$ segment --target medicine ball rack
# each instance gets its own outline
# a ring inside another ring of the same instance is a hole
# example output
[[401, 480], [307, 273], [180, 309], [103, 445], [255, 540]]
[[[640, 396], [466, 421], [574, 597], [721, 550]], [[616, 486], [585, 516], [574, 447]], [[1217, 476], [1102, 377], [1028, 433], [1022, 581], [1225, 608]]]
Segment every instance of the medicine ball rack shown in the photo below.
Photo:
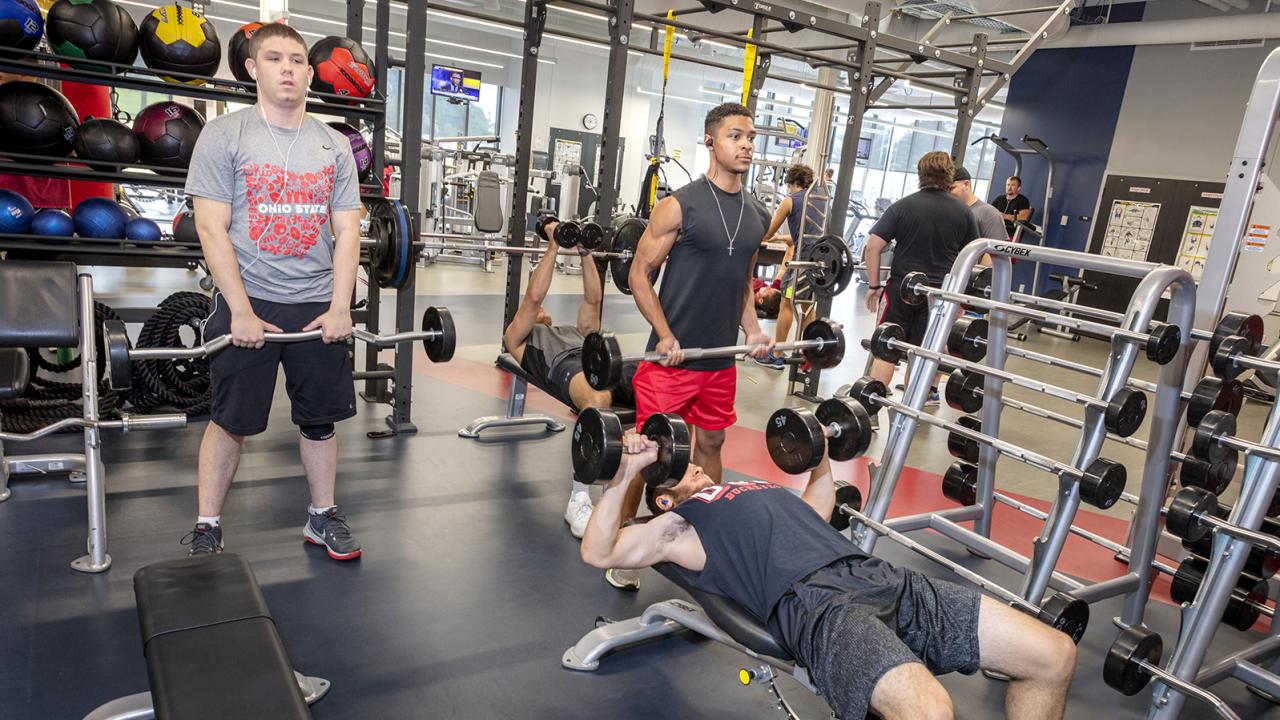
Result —
[[[448, 12], [524, 29], [523, 62], [509, 245], [524, 245], [534, 129], [534, 101], [538, 72], [536, 60], [546, 31], [548, 5], [554, 4], [605, 20], [604, 36], [591, 37], [555, 31], [556, 35], [594, 43], [608, 43], [604, 106], [601, 119], [600, 166], [594, 186], [599, 192], [595, 222], [608, 229], [615, 227], [613, 214], [620, 190], [622, 103], [628, 90], [627, 73], [630, 52], [663, 56], [660, 37], [665, 26], [746, 48], [756, 54], [745, 104], [754, 114], [774, 56], [794, 59], [814, 67], [831, 66], [846, 73], [848, 88], [806, 81], [807, 85], [846, 95], [847, 117], [832, 208], [846, 208], [850, 194], [857, 147], [865, 112], [872, 107], [911, 107], [876, 104], [895, 81], [902, 80], [955, 97], [953, 106], [930, 106], [934, 110], [955, 110], [956, 126], [951, 152], [956, 163], [962, 163], [973, 119], [1040, 45], [1057, 23], [1066, 23], [1075, 2], [1064, 0], [1056, 9], [1028, 8], [1007, 13], [1043, 14], [1044, 20], [1007, 62], [987, 54], [988, 34], [976, 32], [970, 42], [935, 45], [930, 39], [951, 22], [951, 14], [943, 15], [921, 39], [904, 38], [880, 31], [883, 4], [873, 0], [845, 22], [780, 3], [742, 2], [738, 0], [698, 0], [690, 7], [673, 9], [673, 18], [636, 11], [634, 0], [529, 0], [522, 22], [449, 7]], [[508, 264], [503, 328], [513, 319], [522, 297], [523, 261], [514, 257]], [[722, 13], [749, 21], [752, 35], [692, 23], [689, 16]], [[804, 382], [802, 396], [817, 397], [820, 370], [814, 369], [792, 379]], [[707, 59], [674, 52], [671, 58], [733, 70], [742, 70]], [[845, 212], [834, 212], [827, 233], [842, 237]], [[831, 297], [819, 298], [816, 314], [825, 317], [831, 313]], [[820, 45], [806, 45], [812, 38], [825, 41]], [[640, 40], [644, 30], [648, 30], [647, 43]], [[614, 245], [612, 237], [606, 237], [605, 245]], [[809, 129], [820, 136], [826, 130]]]
[[[1122, 618], [1127, 625], [1141, 624], [1154, 575], [1152, 571], [1171, 459], [1182, 410], [1182, 382], [1185, 377], [1197, 286], [1185, 271], [1171, 266], [991, 240], [977, 240], [963, 248], [940, 290], [927, 289], [932, 306], [922, 351], [911, 353], [908, 383], [901, 404], [907, 411], [895, 410], [881, 462], [870, 488], [865, 514], [901, 533], [931, 529], [976, 553], [1024, 573], [1021, 597], [1038, 605], [1051, 587], [1090, 603], [1118, 595], [1127, 595]], [[1147, 453], [1131, 529], [1128, 573], [1104, 582], [1086, 584], [1055, 571], [1069, 534], [1080, 534], [1073, 524], [1082, 499], [1082, 483], [1070, 475], [1087, 471], [1097, 462], [1108, 433], [1104, 409], [1095, 406], [1084, 409], [1080, 438], [1069, 462], [1073, 473], [1059, 473], [1057, 495], [1046, 518], [1043, 526], [1028, 557], [990, 539], [995, 503], [995, 470], [998, 457], [1023, 454], [995, 446], [1003, 441], [979, 440], [977, 482], [961, 507], [885, 520], [933, 379], [959, 314], [973, 269], [985, 253], [993, 259], [989, 309], [984, 367], [990, 368], [983, 381], [980, 431], [965, 434], [999, 438], [1006, 356], [1010, 315], [1019, 315], [1011, 304], [1012, 258], [1135, 278], [1140, 281], [1124, 315], [1124, 325], [1114, 330], [1110, 355], [1101, 369], [1087, 373], [1098, 380], [1095, 398], [1114, 398], [1126, 388], [1145, 333], [1171, 328], [1153, 321], [1163, 294], [1170, 293], [1167, 323], [1176, 327], [1178, 337], [1161, 357], [1160, 372], [1151, 404]], [[854, 539], [870, 553], [879, 535], [859, 526], [854, 518]], [[973, 521], [972, 531], [958, 524]]]
[[[143, 66], [94, 61], [106, 71], [85, 70], [62, 66], [65, 57], [33, 50], [21, 58], [0, 57], [0, 72], [151, 92], [164, 95], [242, 104], [255, 102], [255, 86], [232, 80], [153, 70]], [[96, 241], [83, 238], [52, 239], [71, 242], [53, 245], [48, 237], [35, 235], [0, 235], [0, 251], [40, 252], [40, 259], [67, 260], [80, 265], [197, 269], [204, 258], [199, 248], [170, 241], [154, 246], [128, 246], [122, 240]], [[387, 69], [392, 65], [389, 52], [390, 7], [395, 0], [370, 0], [375, 9], [374, 63], [379, 70], [374, 93], [367, 99], [312, 92], [306, 106], [309, 113], [365, 121], [373, 131], [374, 185], [361, 185], [361, 198], [368, 202], [383, 199], [381, 180], [385, 166]], [[186, 171], [172, 168], [154, 169], [148, 165], [93, 162], [91, 167], [74, 158], [49, 159], [30, 155], [0, 155], [0, 171], [9, 174], [181, 188], [185, 185]], [[390, 435], [417, 432], [411, 421], [412, 351], [408, 345], [396, 348], [392, 366], [378, 362], [378, 347], [365, 348], [365, 371], [357, 371], [355, 379], [366, 381], [361, 396], [371, 402], [390, 403], [392, 410], [386, 419]], [[404, 212], [410, 220], [410, 231], [416, 234], [421, 170], [421, 113], [405, 113], [402, 143], [401, 184]], [[405, 68], [406, 77], [425, 77], [426, 0], [408, 0], [406, 61], [395, 63]], [[414, 273], [410, 272], [396, 289], [394, 322], [398, 333], [416, 328]], [[363, 302], [353, 297], [353, 321], [374, 333], [379, 332], [381, 299], [370, 267], [370, 291]], [[346, 36], [362, 43], [366, 0], [347, 0]], [[424, 83], [405, 83], [402, 107], [420, 107], [425, 92]], [[130, 322], [145, 322], [151, 309], [122, 309], [119, 314]], [[203, 85], [167, 82], [160, 75], [183, 79], [202, 79]]]

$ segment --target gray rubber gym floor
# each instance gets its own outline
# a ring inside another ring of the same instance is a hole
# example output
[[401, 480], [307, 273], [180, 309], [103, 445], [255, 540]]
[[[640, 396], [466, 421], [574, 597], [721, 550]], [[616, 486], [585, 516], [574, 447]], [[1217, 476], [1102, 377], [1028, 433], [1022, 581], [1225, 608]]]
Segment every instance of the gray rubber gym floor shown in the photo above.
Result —
[[[681, 635], [611, 655], [593, 675], [562, 670], [559, 656], [602, 616], [619, 619], [636, 615], [649, 603], [681, 594], [655, 572], [644, 572], [640, 593], [616, 592], [578, 558], [578, 547], [562, 518], [569, 480], [569, 433], [461, 440], [455, 432], [476, 416], [504, 411], [505, 400], [418, 372], [414, 379], [416, 436], [370, 441], [364, 433], [382, 428], [386, 408], [364, 405], [358, 418], [340, 425], [339, 499], [366, 551], [361, 561], [337, 564], [300, 537], [308, 497], [282, 392], [269, 431], [250, 441], [223, 518], [228, 549], [250, 559], [298, 670], [332, 680], [333, 691], [313, 709], [316, 718], [778, 718], [763, 687], [741, 687], [736, 674], [744, 657], [715, 643]], [[12, 499], [0, 505], [0, 716], [9, 720], [78, 719], [104, 701], [147, 689], [132, 590], [132, 575], [140, 566], [186, 553], [177, 541], [194, 523], [196, 450], [203, 421], [182, 430], [108, 437], [108, 524], [114, 567], [103, 575], [78, 575], [67, 564], [84, 550], [84, 493], [61, 477], [14, 479]], [[419, 306], [442, 303], [453, 309], [460, 331], [460, 361], [492, 362], [499, 330], [502, 273], [484, 275], [475, 268], [437, 266], [421, 273]], [[1101, 682], [1102, 658], [1117, 631], [1109, 621], [1120, 605], [1114, 600], [1094, 606], [1067, 712], [1070, 718], [1143, 717], [1149, 693], [1126, 699]], [[777, 373], [740, 363], [739, 424], [756, 427], [785, 400]], [[998, 681], [953, 675], [941, 679], [955, 699], [958, 718], [1001, 717], [1003, 689]], [[624, 338], [624, 349], [639, 347], [645, 326], [626, 298], [610, 296], [605, 321]], [[941, 434], [918, 432], [910, 464], [939, 472], [949, 462]], [[1230, 681], [1214, 687], [1247, 718], [1280, 718], [1280, 712]], [[156, 294], [146, 274], [107, 271], [99, 287], [120, 297]], [[916, 535], [944, 553], [1015, 587], [1017, 578], [994, 563], [982, 562], [927, 534]], [[787, 679], [781, 685], [802, 717], [827, 718], [827, 705]], [[1039, 438], [1040, 450], [1064, 456], [1075, 439], [1010, 422], [1011, 432]], [[866, 336], [871, 321], [852, 292], [836, 307], [856, 338]], [[573, 314], [578, 280], [558, 277], [549, 309], [561, 319]], [[1177, 633], [1177, 611], [1152, 602], [1147, 623], [1171, 644]], [[1022, 493], [1048, 495], [1047, 475], [1002, 466]], [[895, 562], [946, 577], [937, 567], [886, 541], [878, 551]], [[859, 376], [866, 356], [852, 349], [844, 365], [824, 381], [833, 387]], [[1260, 636], [1221, 628], [1213, 652], [1223, 654]], [[63, 436], [30, 447], [8, 446], [10, 453], [75, 447], [78, 436]], [[1076, 360], [1094, 362], [1104, 346], [1087, 341], [1067, 347]], [[1183, 717], [1207, 717], [1208, 709], [1190, 702]], [[1255, 422], [1241, 422], [1241, 435], [1256, 437]]]

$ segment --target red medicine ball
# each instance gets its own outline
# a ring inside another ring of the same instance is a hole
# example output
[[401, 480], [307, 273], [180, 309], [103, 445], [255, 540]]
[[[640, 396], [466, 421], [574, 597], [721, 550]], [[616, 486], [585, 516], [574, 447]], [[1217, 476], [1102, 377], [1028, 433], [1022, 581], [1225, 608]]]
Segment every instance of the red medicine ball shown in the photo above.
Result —
[[376, 70], [369, 56], [359, 44], [348, 38], [329, 35], [313, 45], [309, 53], [309, 61], [315, 70], [310, 89], [316, 92], [363, 98], [369, 96], [373, 91], [376, 79]]

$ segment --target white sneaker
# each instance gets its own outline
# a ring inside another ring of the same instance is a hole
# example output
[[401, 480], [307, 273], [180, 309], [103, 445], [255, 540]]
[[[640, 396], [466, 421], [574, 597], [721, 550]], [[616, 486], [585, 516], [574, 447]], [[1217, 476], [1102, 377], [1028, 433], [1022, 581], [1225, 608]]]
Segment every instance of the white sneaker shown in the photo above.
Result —
[[618, 569], [615, 568], [606, 570], [605, 577], [607, 582], [613, 587], [622, 590], [637, 591], [640, 586], [639, 571], [632, 569]]
[[571, 495], [564, 514], [565, 521], [570, 527], [572, 535], [576, 538], [581, 539], [584, 533], [594, 508], [588, 493], [580, 491]]

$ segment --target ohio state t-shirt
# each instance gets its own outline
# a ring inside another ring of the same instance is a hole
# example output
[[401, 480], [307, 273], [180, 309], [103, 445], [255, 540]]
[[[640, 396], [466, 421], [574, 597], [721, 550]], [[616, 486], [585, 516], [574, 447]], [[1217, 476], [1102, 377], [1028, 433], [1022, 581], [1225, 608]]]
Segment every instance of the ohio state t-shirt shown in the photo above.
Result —
[[330, 302], [333, 292], [333, 237], [330, 212], [360, 208], [358, 175], [347, 138], [313, 117], [306, 117], [300, 129], [270, 127], [254, 105], [211, 120], [201, 132], [190, 163], [185, 190], [190, 195], [230, 204], [233, 210], [229, 234], [237, 256], [246, 293], [253, 298], [281, 303]]

